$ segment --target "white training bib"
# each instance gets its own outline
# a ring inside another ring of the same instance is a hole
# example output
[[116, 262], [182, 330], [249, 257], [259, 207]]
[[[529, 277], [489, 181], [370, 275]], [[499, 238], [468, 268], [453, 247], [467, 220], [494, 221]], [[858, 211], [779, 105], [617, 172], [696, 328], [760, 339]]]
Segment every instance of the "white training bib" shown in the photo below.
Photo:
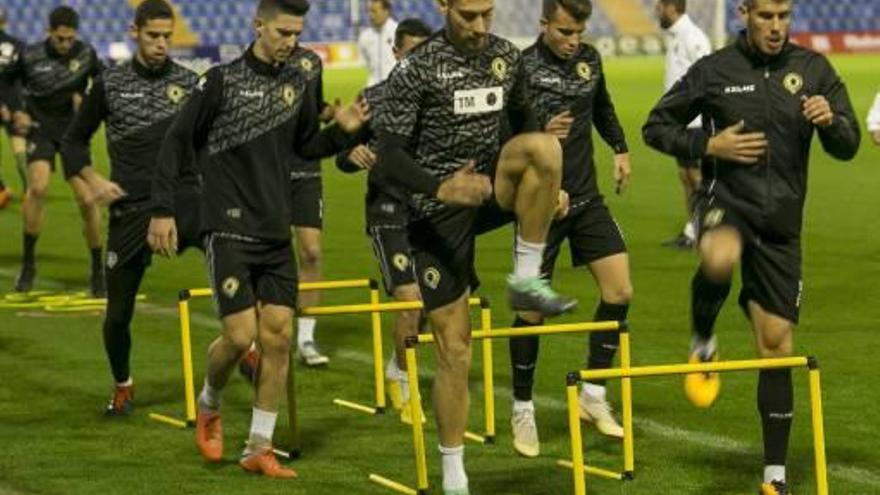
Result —
[[454, 92], [454, 112], [456, 115], [479, 114], [497, 112], [503, 110], [504, 100], [504, 87], [500, 87], [483, 88], [468, 90], [459, 90]]

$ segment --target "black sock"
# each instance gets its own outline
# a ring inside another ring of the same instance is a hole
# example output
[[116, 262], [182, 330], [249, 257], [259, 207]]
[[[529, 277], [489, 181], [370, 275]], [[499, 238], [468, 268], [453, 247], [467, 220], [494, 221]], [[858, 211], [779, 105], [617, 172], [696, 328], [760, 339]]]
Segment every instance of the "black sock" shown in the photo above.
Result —
[[710, 280], [704, 275], [701, 267], [692, 279], [692, 322], [694, 332], [702, 338], [706, 340], [712, 337], [715, 322], [727, 297], [730, 292], [731, 282], [717, 283]]
[[108, 287], [108, 297], [107, 310], [103, 327], [103, 335], [105, 348], [116, 383], [122, 383], [130, 379], [130, 353], [132, 344], [130, 326], [133, 317], [136, 296], [146, 268], [138, 261], [133, 261], [122, 267], [118, 267], [107, 272], [106, 277]]
[[[509, 339], [509, 345], [512, 369], [514, 397], [518, 401], [531, 401], [534, 381], [534, 377], [539, 351], [539, 336], [528, 336]], [[525, 321], [517, 317], [512, 326], [516, 328], [540, 325], [540, 323], [534, 324]]]
[[90, 249], [91, 263], [91, 268], [93, 273], [98, 272], [102, 269], [103, 265], [102, 260], [102, 247]]
[[758, 408], [761, 416], [763, 431], [765, 465], [776, 465], [785, 466], [793, 413], [793, 395], [792, 374], [790, 369], [781, 369], [777, 370], [765, 370], [760, 372], [758, 386]]
[[[589, 355], [587, 361], [588, 369], [606, 369], [610, 368], [619, 345], [619, 333], [615, 331], [607, 332], [591, 332], [589, 338]], [[592, 321], [623, 321], [627, 319], [629, 304], [612, 304], [601, 301], [597, 308]], [[605, 380], [591, 380], [592, 384], [605, 385]]]
[[25, 232], [23, 236], [23, 265], [32, 267], [35, 266], [35, 248], [39, 236], [30, 234]]

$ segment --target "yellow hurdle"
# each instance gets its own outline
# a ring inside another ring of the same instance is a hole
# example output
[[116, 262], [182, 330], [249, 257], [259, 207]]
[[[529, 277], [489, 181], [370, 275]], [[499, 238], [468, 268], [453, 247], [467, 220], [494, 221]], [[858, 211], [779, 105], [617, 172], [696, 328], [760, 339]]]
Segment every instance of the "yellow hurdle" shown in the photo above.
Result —
[[[627, 323], [618, 321], [563, 324], [516, 328], [492, 329], [490, 312], [486, 311], [481, 314], [482, 329], [471, 332], [471, 339], [484, 341], [484, 380], [487, 390], [485, 395], [486, 407], [486, 435], [465, 432], [465, 438], [480, 443], [493, 443], [495, 435], [494, 390], [491, 367], [486, 367], [486, 362], [492, 366], [491, 347], [486, 345], [496, 339], [528, 336], [555, 335], [609, 331], [619, 332], [621, 336], [621, 363], [630, 364], [630, 344]], [[413, 421], [412, 425], [414, 458], [416, 471], [415, 488], [374, 473], [370, 474], [368, 479], [381, 486], [401, 493], [421, 495], [429, 493], [429, 489], [424, 429], [420, 421]], [[421, 403], [418, 381], [418, 367], [416, 349], [418, 345], [435, 343], [435, 335], [422, 334], [407, 339], [406, 359], [410, 390], [410, 406], [415, 412]], [[580, 436], [578, 436], [578, 448], [575, 450], [575, 439], [572, 435], [573, 461], [561, 461], [560, 464], [580, 472], [622, 480], [632, 474], [619, 473], [584, 465]], [[579, 409], [569, 409], [570, 428], [580, 434]], [[578, 394], [576, 385], [567, 389], [569, 403], [578, 401]], [[624, 464], [631, 467], [633, 463], [633, 454], [624, 454]], [[623, 400], [631, 399], [631, 390], [623, 389]], [[631, 407], [629, 421], [624, 424], [624, 429], [632, 429]], [[628, 433], [632, 447], [632, 431], [625, 431], [625, 439]], [[488, 311], [488, 302], [482, 308]]]
[[[690, 364], [677, 364], [636, 367], [626, 366], [630, 363], [629, 358], [621, 355], [621, 368], [598, 370], [584, 370], [568, 373], [567, 378], [567, 401], [571, 441], [572, 457], [570, 461], [559, 461], [560, 466], [572, 468], [574, 495], [586, 495], [586, 485], [585, 474], [604, 476], [614, 473], [602, 473], [585, 465], [584, 460], [582, 435], [579, 418], [579, 410], [577, 386], [579, 382], [600, 379], [614, 379], [629, 380], [633, 378], [681, 375], [696, 373], [736, 372], [773, 369], [806, 368], [809, 372], [810, 394], [810, 404], [813, 432], [816, 490], [817, 495], [828, 495], [827, 464], [825, 453], [824, 424], [821, 394], [820, 372], [817, 359], [810, 357], [747, 360]], [[628, 386], [623, 388], [627, 399], [624, 403], [624, 444], [626, 469], [622, 479], [627, 480], [633, 479], [632, 458], [633, 441], [631, 427], [632, 413], [631, 390], [625, 391]], [[621, 333], [621, 352], [622, 352], [626, 333]]]

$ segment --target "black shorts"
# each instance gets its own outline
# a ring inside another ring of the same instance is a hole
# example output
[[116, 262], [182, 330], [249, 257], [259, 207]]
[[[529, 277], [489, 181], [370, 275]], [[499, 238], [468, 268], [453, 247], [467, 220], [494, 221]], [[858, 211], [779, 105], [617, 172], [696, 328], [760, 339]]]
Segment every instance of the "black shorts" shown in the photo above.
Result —
[[[107, 244], [106, 268], [109, 272], [124, 266], [131, 262], [139, 263], [146, 267], [150, 265], [152, 260], [152, 253], [147, 242], [148, 229], [152, 216], [151, 212], [152, 202], [146, 201], [111, 206]], [[202, 248], [199, 217], [199, 193], [194, 191], [178, 192], [175, 196], [175, 219], [178, 232], [178, 255], [190, 247]]]
[[409, 229], [409, 239], [413, 248], [416, 273], [426, 311], [431, 311], [452, 303], [464, 294], [467, 289], [475, 290], [480, 285], [475, 268], [475, 242], [476, 236], [496, 229], [515, 221], [515, 213], [503, 211], [494, 199], [478, 208], [448, 208], [432, 216], [412, 223]]
[[720, 202], [715, 198], [703, 198], [698, 202], [696, 215], [699, 220], [699, 237], [718, 227], [727, 226], [734, 228], [740, 233], [743, 241], [743, 251], [741, 263], [742, 287], [739, 298], [739, 303], [748, 318], [748, 303], [753, 300], [766, 311], [798, 324], [803, 287], [802, 280], [802, 260], [800, 239], [779, 237], [759, 230], [746, 218]]
[[267, 241], [243, 238], [232, 235], [217, 233], [210, 233], [205, 238], [205, 249], [209, 275], [214, 293], [214, 299], [220, 318], [257, 306], [257, 303], [285, 306], [295, 309], [298, 294], [297, 271], [290, 241]]
[[369, 227], [369, 233], [372, 243], [373, 250], [379, 265], [387, 295], [392, 296], [398, 287], [414, 284], [415, 280], [412, 251], [405, 226], [389, 227]]
[[323, 194], [322, 179], [320, 176], [291, 179], [291, 225], [298, 227], [309, 227], [321, 230], [323, 226]]
[[39, 161], [45, 161], [49, 162], [53, 173], [56, 169], [56, 155], [61, 153], [61, 137], [55, 135], [40, 127], [34, 127], [30, 132], [27, 139], [27, 159], [29, 164]]
[[567, 217], [553, 223], [549, 232], [542, 267], [542, 274], [549, 279], [552, 279], [556, 261], [561, 251], [563, 242], [568, 239], [573, 267], [579, 267], [607, 257], [628, 252], [621, 229], [602, 200], [598, 199], [586, 203], [575, 204]]

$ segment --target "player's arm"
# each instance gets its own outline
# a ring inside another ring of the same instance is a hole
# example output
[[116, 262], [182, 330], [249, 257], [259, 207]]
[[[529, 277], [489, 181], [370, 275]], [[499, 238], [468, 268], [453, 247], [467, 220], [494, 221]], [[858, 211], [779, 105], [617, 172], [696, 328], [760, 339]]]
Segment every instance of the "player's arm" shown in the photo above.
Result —
[[529, 132], [536, 132], [542, 129], [538, 116], [529, 98], [529, 85], [524, 63], [521, 56], [519, 57], [514, 68], [515, 83], [508, 101], [507, 108], [508, 120], [510, 124], [513, 135]]
[[652, 110], [642, 129], [643, 139], [650, 146], [664, 153], [680, 158], [692, 160], [700, 159], [707, 154], [709, 135], [701, 129], [688, 130], [686, 126], [698, 116], [705, 101], [705, 85], [702, 64], [697, 64], [666, 93]]
[[835, 158], [841, 160], [848, 161], [854, 158], [860, 145], [861, 133], [846, 87], [836, 72], [824, 56], [820, 56], [817, 61], [820, 79], [819, 95], [806, 95], [803, 104], [804, 116], [816, 126], [820, 140], [825, 151]]
[[621, 125], [607, 87], [607, 79], [600, 60], [600, 78], [593, 102], [594, 106], [593, 123], [603, 139], [614, 150], [614, 176], [617, 194], [621, 194], [628, 186], [632, 172], [628, 148], [624, 131]]
[[880, 93], [878, 93], [870, 110], [867, 121], [867, 126], [868, 130], [871, 134], [873, 141], [878, 145], [880, 145]]
[[22, 55], [21, 46], [19, 50], [13, 65], [7, 70], [6, 83], [8, 90], [8, 94], [5, 89], [3, 92], [7, 94], [6, 105], [13, 119], [15, 133], [20, 136], [25, 136], [29, 130], [30, 124], [30, 117], [25, 111], [23, 95], [23, 90], [25, 74], [24, 59]]
[[336, 155], [336, 165], [338, 169], [344, 173], [354, 173], [365, 170], [370, 170], [375, 166], [377, 159], [376, 153], [369, 145], [374, 136], [370, 125], [365, 125], [355, 135], [352, 139], [353, 144]]
[[309, 85], [303, 99], [299, 113], [294, 140], [294, 150], [297, 155], [305, 159], [321, 159], [332, 156], [349, 147], [351, 142], [351, 135], [359, 131], [367, 120], [366, 106], [360, 103], [356, 103], [345, 109], [336, 112], [336, 122], [321, 129], [315, 86]]

